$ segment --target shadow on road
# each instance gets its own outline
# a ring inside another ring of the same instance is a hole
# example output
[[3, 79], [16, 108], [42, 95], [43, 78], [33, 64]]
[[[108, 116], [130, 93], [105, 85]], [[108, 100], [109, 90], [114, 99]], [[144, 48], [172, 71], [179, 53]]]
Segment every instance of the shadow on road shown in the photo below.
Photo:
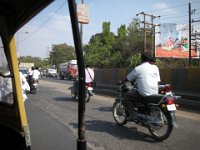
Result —
[[94, 108], [94, 110], [96, 110], [104, 112], [112, 112], [112, 107], [97, 107], [99, 108]]
[[[101, 132], [106, 132], [110, 134], [115, 137], [119, 138], [120, 139], [126, 139], [138, 141], [142, 141], [150, 143], [157, 143], [157, 141], [156, 141], [149, 135], [148, 134], [137, 131], [137, 127], [129, 128], [125, 126], [119, 126], [112, 122], [105, 121], [99, 120], [93, 120], [91, 121], [86, 121], [86, 130], [90, 131]], [[69, 124], [71, 125], [75, 128], [77, 128], [77, 124], [73, 123]]]
[[78, 99], [73, 99], [70, 97], [65, 97], [67, 96], [63, 97], [54, 97], [53, 99], [57, 101], [61, 101], [65, 102], [63, 101], [70, 102], [68, 101], [73, 102], [78, 102]]

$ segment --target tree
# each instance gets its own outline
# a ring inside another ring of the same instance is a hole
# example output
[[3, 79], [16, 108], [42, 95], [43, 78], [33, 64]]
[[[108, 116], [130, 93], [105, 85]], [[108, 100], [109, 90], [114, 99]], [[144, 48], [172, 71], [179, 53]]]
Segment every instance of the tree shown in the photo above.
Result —
[[114, 56], [113, 61], [115, 61], [115, 67], [124, 67], [127, 63], [127, 59], [124, 59], [126, 55], [124, 55], [128, 50], [129, 46], [128, 48], [127, 36], [127, 32], [126, 27], [125, 25], [121, 25], [118, 29], [118, 35], [114, 38], [116, 38], [116, 41], [114, 45], [113, 44], [113, 49], [115, 56], [114, 54], [113, 58]]
[[97, 34], [91, 37], [89, 44], [85, 46], [85, 58], [86, 64], [89, 64], [94, 66], [103, 68], [107, 68], [116, 63], [112, 61], [115, 56], [116, 58], [116, 56], [112, 50], [114, 48], [112, 48], [115, 42], [115, 37], [114, 33], [110, 32], [110, 22], [103, 22], [102, 27], [102, 33]]
[[68, 46], [68, 45], [64, 43], [65, 44], [52, 45], [52, 49], [49, 54], [49, 58], [48, 58], [52, 68], [52, 65], [55, 65], [58, 69], [59, 64], [66, 62], [72, 59], [75, 59], [75, 52], [74, 47], [70, 46]]
[[19, 62], [30, 63], [34, 63], [34, 66], [38, 66], [40, 69], [43, 65], [42, 64], [42, 59], [39, 57], [26, 56], [22, 56], [20, 57], [19, 58]]
[[140, 20], [138, 19], [133, 19], [132, 21], [127, 28], [127, 38], [129, 45], [129, 51], [127, 52], [130, 56], [131, 53], [131, 55], [135, 53], [139, 53], [137, 52], [141, 53], [142, 52], [144, 48], [143, 41], [144, 41], [143, 38], [143, 33], [140, 29], [140, 25], [139, 27]]
[[118, 29], [118, 34], [116, 35], [110, 31], [110, 22], [103, 22], [102, 27], [102, 33], [99, 33], [91, 37], [89, 44], [85, 46], [85, 59], [86, 63], [94, 66], [102, 68], [125, 67], [136, 66], [134, 65], [138, 64], [139, 58], [139, 53], [143, 52], [144, 46], [143, 37], [143, 33], [140, 29], [139, 25], [140, 21], [139, 19], [133, 19], [132, 21], [126, 29], [126, 25], [121, 25]]

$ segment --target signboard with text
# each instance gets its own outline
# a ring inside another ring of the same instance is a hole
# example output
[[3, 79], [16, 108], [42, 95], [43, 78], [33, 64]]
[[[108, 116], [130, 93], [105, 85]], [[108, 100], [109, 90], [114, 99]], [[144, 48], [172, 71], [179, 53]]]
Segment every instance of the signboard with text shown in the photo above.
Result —
[[80, 23], [88, 24], [89, 22], [89, 7], [87, 5], [83, 4], [77, 4], [77, 12], [79, 24]]

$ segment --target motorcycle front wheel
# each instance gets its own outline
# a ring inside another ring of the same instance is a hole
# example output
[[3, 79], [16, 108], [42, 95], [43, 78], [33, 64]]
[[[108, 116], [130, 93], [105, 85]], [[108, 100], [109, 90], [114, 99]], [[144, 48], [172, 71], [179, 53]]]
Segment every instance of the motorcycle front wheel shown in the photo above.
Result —
[[123, 104], [117, 101], [115, 101], [113, 105], [112, 112], [113, 113], [113, 117], [115, 121], [117, 124], [118, 125], [122, 126], [126, 124], [127, 123], [126, 116], [125, 108]]
[[160, 120], [159, 118], [160, 122], [158, 123], [150, 123], [148, 127], [149, 131], [153, 138], [157, 140], [158, 141], [162, 141], [166, 139], [170, 136], [171, 132], [172, 132], [173, 126], [171, 123], [172, 118], [171, 117], [169, 113], [170, 112], [166, 112], [160, 111]]

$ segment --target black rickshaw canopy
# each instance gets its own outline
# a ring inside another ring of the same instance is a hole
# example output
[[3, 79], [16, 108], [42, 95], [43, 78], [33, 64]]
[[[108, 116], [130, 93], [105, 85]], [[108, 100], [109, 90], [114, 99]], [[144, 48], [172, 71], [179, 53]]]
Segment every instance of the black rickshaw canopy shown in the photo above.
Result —
[[5, 16], [7, 23], [11, 28], [12, 26], [12, 31], [10, 31], [14, 33], [18, 30], [32, 18], [42, 10], [48, 5], [55, 0], [0, 0], [0, 14], [3, 16]]

